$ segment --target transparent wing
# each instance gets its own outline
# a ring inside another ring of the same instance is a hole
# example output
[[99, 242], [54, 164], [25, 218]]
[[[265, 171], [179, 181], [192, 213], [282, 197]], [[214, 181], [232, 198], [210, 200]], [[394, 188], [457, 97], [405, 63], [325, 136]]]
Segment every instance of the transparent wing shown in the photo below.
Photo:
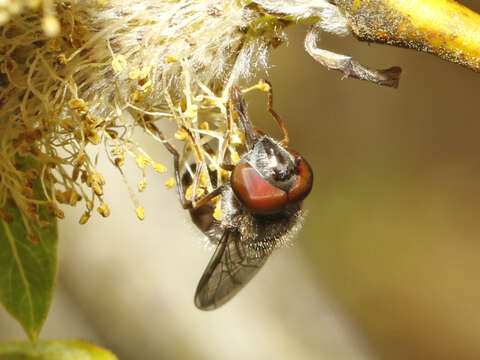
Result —
[[195, 296], [195, 305], [202, 310], [212, 310], [218, 308], [229, 300], [253, 277], [266, 261], [271, 251], [257, 251], [247, 248], [240, 240], [240, 233], [227, 230], [226, 229], [216, 249], [199, 282]]

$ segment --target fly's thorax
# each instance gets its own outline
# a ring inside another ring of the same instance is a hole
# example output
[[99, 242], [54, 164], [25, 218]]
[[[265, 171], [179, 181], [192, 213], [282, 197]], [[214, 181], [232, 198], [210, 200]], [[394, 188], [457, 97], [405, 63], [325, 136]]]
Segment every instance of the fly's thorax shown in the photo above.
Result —
[[272, 250], [290, 243], [302, 226], [304, 218], [304, 212], [298, 203], [293, 205], [288, 205], [284, 212], [269, 216], [260, 216], [247, 212], [238, 217], [238, 224], [241, 234], [241, 240], [253, 249], [261, 247], [266, 250]]
[[260, 214], [252, 212], [239, 201], [230, 186], [227, 186], [223, 192], [221, 201], [222, 219], [219, 225], [221, 228], [228, 229], [239, 232], [242, 243], [247, 244], [253, 249], [260, 246], [264, 248], [275, 248], [288, 243], [295, 235], [302, 226], [304, 217], [304, 212], [301, 208], [301, 203], [290, 203], [285, 206], [282, 211], [274, 214]]
[[244, 161], [248, 163], [268, 182], [280, 189], [287, 191], [293, 184], [296, 178], [295, 165], [295, 159], [288, 151], [269, 136], [265, 136], [257, 142], [252, 150], [244, 156]]

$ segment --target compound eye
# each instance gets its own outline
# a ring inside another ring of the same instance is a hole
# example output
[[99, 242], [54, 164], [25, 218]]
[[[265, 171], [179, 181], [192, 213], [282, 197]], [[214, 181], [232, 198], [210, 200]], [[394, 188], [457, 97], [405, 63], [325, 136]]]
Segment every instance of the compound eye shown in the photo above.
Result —
[[232, 189], [237, 197], [246, 207], [252, 211], [260, 213], [274, 213], [283, 209], [288, 199], [287, 193], [266, 181], [252, 166], [245, 162], [237, 165], [232, 172], [230, 180]]
[[313, 181], [313, 173], [311, 168], [309, 164], [300, 156], [293, 151], [289, 150], [292, 155], [295, 156], [295, 161], [297, 173], [296, 179], [294, 183], [288, 192], [288, 200], [291, 202], [295, 202], [302, 201], [310, 192], [312, 187]]

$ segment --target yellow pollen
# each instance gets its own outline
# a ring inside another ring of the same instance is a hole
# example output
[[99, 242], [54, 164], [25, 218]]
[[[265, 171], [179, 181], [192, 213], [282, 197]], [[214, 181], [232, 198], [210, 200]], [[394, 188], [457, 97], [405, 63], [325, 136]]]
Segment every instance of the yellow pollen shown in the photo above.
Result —
[[216, 220], [221, 221], [222, 219], [222, 214], [223, 216], [221, 208], [218, 205], [213, 212], [213, 216]]
[[172, 189], [175, 184], [175, 179], [172, 177], [170, 178], [165, 182], [165, 187], [166, 185], [167, 189]]
[[144, 208], [141, 206], [140, 206], [136, 208], [136, 213], [139, 220], [144, 220]]
[[159, 163], [154, 163], [153, 166], [154, 170], [159, 173], [163, 173], [167, 171], [167, 169], [163, 164]]
[[136, 158], [136, 162], [138, 167], [142, 169], [144, 169], [146, 166], [151, 164], [152, 162], [150, 159], [143, 155], [138, 155]]
[[182, 129], [179, 130], [174, 133], [174, 138], [181, 141], [186, 141], [188, 138], [188, 132], [186, 130]]
[[230, 158], [231, 156], [231, 161], [235, 164], [237, 164], [241, 158], [238, 153], [239, 152], [234, 151], [233, 153], [232, 151]]
[[114, 56], [112, 62], [112, 67], [114, 71], [118, 73], [123, 71], [124, 70], [125, 70], [128, 65], [126, 58], [123, 55], [119, 54], [121, 55]]
[[108, 217], [110, 214], [110, 210], [107, 204], [103, 204], [97, 208], [98, 213], [104, 217]]
[[267, 83], [262, 79], [261, 79], [258, 84], [255, 85], [255, 88], [261, 91], [266, 92], [270, 91], [271, 86]]
[[88, 107], [86, 103], [83, 99], [79, 99], [77, 98], [69, 101], [69, 105], [72, 110], [76, 110], [82, 113], [86, 113], [88, 111]]
[[184, 115], [188, 117], [192, 117], [192, 118], [196, 117], [198, 110], [198, 106], [196, 105], [192, 105], [185, 111]]
[[133, 80], [138, 78], [139, 76], [140, 71], [137, 69], [133, 69], [135, 70], [130, 71], [128, 75], [129, 79]]
[[199, 125], [199, 128], [205, 130], [209, 130], [209, 123], [205, 121], [203, 122]]
[[79, 221], [80, 224], [82, 225], [86, 223], [89, 219], [90, 218], [90, 214], [89, 212], [85, 212], [81, 217]]
[[179, 60], [175, 57], [170, 55], [167, 55], [165, 58], [165, 62], [166, 64], [173, 63], [177, 62]]

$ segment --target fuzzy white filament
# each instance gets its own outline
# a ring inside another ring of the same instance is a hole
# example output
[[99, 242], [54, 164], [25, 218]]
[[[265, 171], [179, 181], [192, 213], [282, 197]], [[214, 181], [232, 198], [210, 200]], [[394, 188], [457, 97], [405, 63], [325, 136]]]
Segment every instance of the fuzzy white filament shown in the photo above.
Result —
[[[109, 210], [103, 199], [104, 178], [96, 171], [96, 154], [105, 147], [110, 160], [120, 170], [126, 156], [133, 156], [141, 172], [140, 191], [145, 188], [145, 167], [151, 166], [159, 172], [165, 171], [163, 165], [155, 163], [131, 137], [134, 127], [148, 128], [148, 124], [174, 120], [187, 134], [176, 134], [177, 138], [186, 142], [184, 159], [205, 162], [202, 187], [212, 188], [207, 168], [219, 170], [217, 182], [222, 181], [218, 156], [225, 136], [229, 93], [230, 88], [268, 66], [268, 52], [285, 40], [284, 28], [290, 24], [307, 20], [335, 34], [346, 34], [346, 20], [336, 7], [323, 0], [261, 0], [257, 1], [221, 0], [146, 1], [130, 0], [81, 0], [58, 2], [55, 7], [57, 22], [45, 29], [46, 20], [35, 5], [0, 25], [0, 161], [0, 210], [10, 197], [32, 221], [38, 221], [38, 205], [46, 205], [58, 217], [64, 216], [57, 204], [84, 203], [86, 210], [80, 222], [86, 222], [96, 205], [100, 215], [108, 216]], [[32, 193], [30, 184], [25, 182], [25, 172], [15, 163], [17, 153], [36, 160], [36, 170], [30, 177], [41, 179], [45, 200]], [[236, 154], [235, 147], [244, 141], [234, 124], [228, 147], [230, 154]], [[52, 3], [43, 1], [50, 17], [55, 12]], [[137, 213], [143, 219], [143, 208], [137, 206]], [[208, 142], [214, 153], [205, 149]]]

